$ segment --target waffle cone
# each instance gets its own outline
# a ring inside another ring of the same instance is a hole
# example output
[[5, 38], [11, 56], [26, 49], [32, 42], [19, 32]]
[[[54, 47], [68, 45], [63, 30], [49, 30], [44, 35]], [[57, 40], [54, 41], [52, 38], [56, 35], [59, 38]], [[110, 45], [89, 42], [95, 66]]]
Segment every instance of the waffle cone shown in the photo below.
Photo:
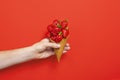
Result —
[[[67, 42], [67, 39], [69, 38], [64, 38], [59, 42], [61, 46], [61, 47], [57, 49], [54, 49], [55, 55], [56, 53], [57, 60], [59, 63], [64, 49]], [[51, 40], [51, 42], [55, 42], [53, 41]]]

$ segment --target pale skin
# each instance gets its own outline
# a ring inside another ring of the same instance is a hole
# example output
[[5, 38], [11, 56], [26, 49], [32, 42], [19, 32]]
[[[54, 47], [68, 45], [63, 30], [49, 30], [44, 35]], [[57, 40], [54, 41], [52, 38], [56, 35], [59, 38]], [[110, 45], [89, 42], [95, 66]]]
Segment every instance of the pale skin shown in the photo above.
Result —
[[[0, 69], [2, 69], [6, 68], [10, 66], [12, 66], [16, 64], [22, 63], [30, 60], [37, 59], [42, 59], [47, 58], [55, 54], [53, 49], [56, 48], [60, 48], [60, 44], [50, 42], [49, 39], [46, 38], [42, 40], [41, 41], [36, 43], [31, 46], [26, 47], [17, 49], [4, 51], [0, 51]], [[63, 53], [66, 53], [69, 49], [70, 51], [70, 47], [68, 43], [67, 43], [64, 49]]]

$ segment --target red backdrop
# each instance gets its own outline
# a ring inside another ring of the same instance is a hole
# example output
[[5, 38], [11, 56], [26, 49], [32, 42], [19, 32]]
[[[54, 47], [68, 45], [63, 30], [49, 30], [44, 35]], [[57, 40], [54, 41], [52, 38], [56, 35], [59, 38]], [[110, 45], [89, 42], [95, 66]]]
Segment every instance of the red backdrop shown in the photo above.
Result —
[[70, 43], [71, 47], [71, 49], [67, 54], [63, 55], [62, 59], [60, 63], [57, 63], [57, 61], [55, 57], [51, 57], [47, 59], [43, 60], [37, 60], [31, 61], [11, 67], [0, 71], [0, 79], [3, 80], [74, 80], [116, 80], [120, 79], [120, 31], [119, 33], [120, 27], [120, 1], [118, 0], [58, 0], [5, 0], [1, 0], [0, 3], [0, 50], [4, 50], [18, 48], [27, 46], [32, 45], [32, 44], [41, 40], [46, 31], [46, 26], [52, 22], [52, 20], [56, 19], [60, 19], [61, 20], [67, 18], [69, 19], [69, 26], [71, 31], [71, 35], [68, 42]]

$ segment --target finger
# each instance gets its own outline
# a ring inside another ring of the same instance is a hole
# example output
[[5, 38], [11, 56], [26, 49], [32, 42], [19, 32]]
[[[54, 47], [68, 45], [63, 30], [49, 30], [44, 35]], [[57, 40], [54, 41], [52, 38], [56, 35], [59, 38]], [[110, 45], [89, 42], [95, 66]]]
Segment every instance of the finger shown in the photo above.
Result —
[[49, 42], [49, 39], [47, 38], [45, 38], [41, 41], [45, 42]]
[[66, 51], [70, 50], [70, 47], [65, 47], [64, 50], [68, 50]]
[[63, 54], [67, 53], [67, 51], [63, 51]]
[[69, 42], [68, 44], [67, 42], [66, 47], [70, 46]]
[[60, 48], [60, 44], [52, 43], [46, 43], [45, 46], [47, 47], [56, 48]]

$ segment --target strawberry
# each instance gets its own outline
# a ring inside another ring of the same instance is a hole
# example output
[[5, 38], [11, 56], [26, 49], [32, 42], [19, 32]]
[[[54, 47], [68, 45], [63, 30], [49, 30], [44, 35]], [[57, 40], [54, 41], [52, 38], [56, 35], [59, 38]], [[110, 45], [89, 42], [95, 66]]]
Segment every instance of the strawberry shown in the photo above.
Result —
[[62, 35], [57, 35], [56, 38], [55, 42], [59, 42], [63, 39]]
[[62, 29], [65, 29], [68, 25], [68, 24], [67, 20], [63, 20], [61, 23]]
[[51, 32], [53, 36], [54, 34], [54, 36], [58, 35], [58, 33], [62, 30], [60, 28], [56, 27], [54, 27]]
[[51, 40], [55, 41], [56, 40], [56, 36], [52, 36], [51, 39]]
[[51, 36], [50, 32], [47, 32], [46, 35], [47, 38], [50, 38]]
[[61, 29], [57, 27], [53, 29], [55, 30], [54, 31], [57, 33], [58, 33], [62, 30]]
[[69, 34], [69, 30], [65, 29], [63, 29], [62, 32], [63, 37], [66, 38]]
[[51, 32], [53, 29], [53, 25], [51, 24], [47, 26], [48, 31]]
[[52, 24], [55, 26], [59, 26], [57, 25], [60, 24], [59, 20], [55, 19]]
[[57, 36], [58, 32], [57, 34], [55, 31], [53, 31], [50, 33], [54, 36]]

